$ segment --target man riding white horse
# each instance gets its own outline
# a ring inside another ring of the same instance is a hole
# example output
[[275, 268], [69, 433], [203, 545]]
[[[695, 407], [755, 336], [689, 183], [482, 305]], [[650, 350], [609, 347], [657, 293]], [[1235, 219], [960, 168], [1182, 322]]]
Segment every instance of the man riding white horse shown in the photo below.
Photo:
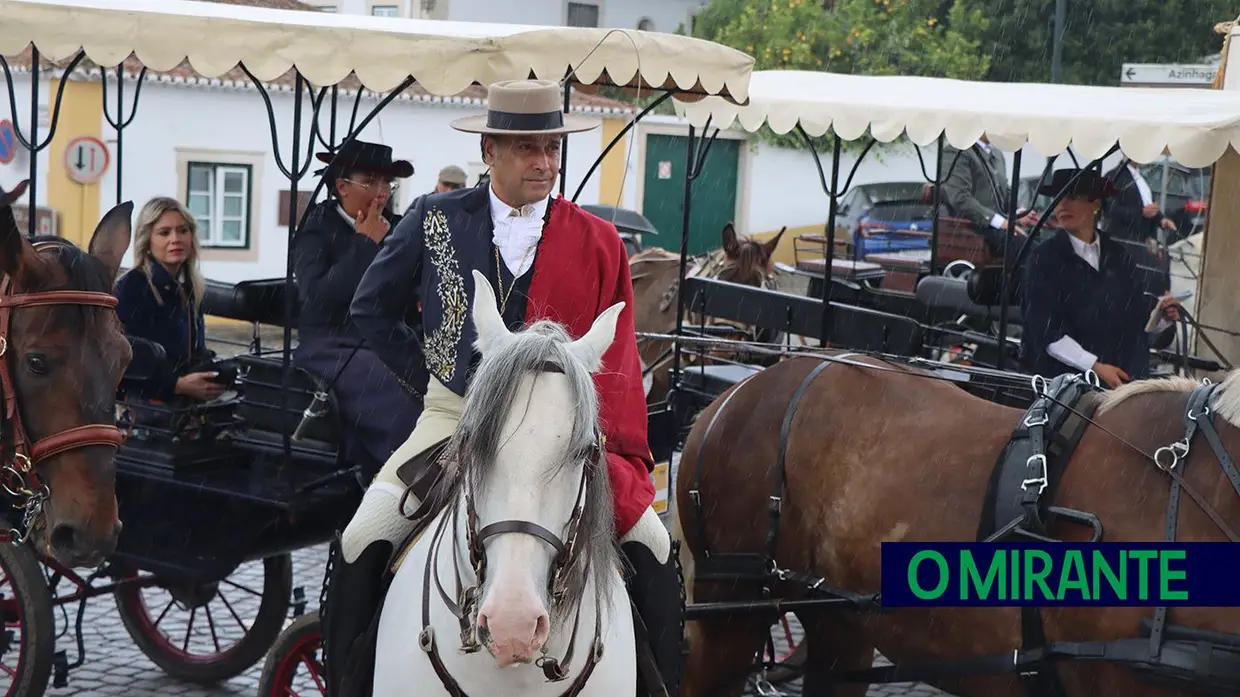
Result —
[[[479, 357], [474, 348], [477, 333], [468, 312], [473, 302], [473, 270], [490, 279], [504, 323], [512, 330], [545, 318], [561, 323], [575, 336], [584, 335], [602, 312], [617, 302], [624, 302], [613, 341], [595, 377], [621, 550], [634, 568], [629, 592], [648, 633], [654, 658], [670, 696], [678, 694], [681, 636], [679, 587], [667, 531], [653, 510], [652, 459], [647, 442], [647, 413], [634, 330], [632, 289], [625, 248], [614, 226], [561, 197], [550, 197], [559, 172], [562, 137], [597, 125], [561, 112], [563, 89], [554, 81], [522, 80], [496, 83], [488, 91], [488, 114], [453, 121], [454, 129], [481, 135], [482, 156], [491, 170], [490, 185], [421, 197], [407, 212], [364, 275], [351, 306], [352, 320], [382, 361], [408, 383], [430, 371], [424, 410], [410, 438], [392, 455], [368, 489], [354, 517], [334, 545], [322, 621], [328, 697], [369, 697], [373, 673], [373, 627], [390, 579], [391, 558], [419, 522], [409, 518], [427, 496], [438, 472], [433, 458], [457, 427], [470, 375]], [[421, 301], [424, 342], [403, 321], [409, 306]]]

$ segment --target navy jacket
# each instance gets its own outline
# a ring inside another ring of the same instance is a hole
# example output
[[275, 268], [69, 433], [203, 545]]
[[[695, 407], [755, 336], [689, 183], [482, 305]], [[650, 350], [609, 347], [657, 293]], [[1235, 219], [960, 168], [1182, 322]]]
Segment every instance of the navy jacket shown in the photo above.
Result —
[[1102, 362], [1119, 367], [1136, 380], [1148, 375], [1150, 358], [1150, 338], [1144, 330], [1157, 299], [1145, 295], [1146, 287], [1134, 261], [1123, 245], [1100, 233], [1100, 255], [1098, 271], [1077, 255], [1066, 231], [1061, 230], [1034, 250], [1025, 269], [1025, 283], [1022, 301], [1022, 356], [1028, 371], [1050, 377], [1064, 373], [1080, 373], [1078, 369], [1062, 363], [1047, 353], [1048, 346], [1067, 334]]
[[[380, 244], [357, 232], [341, 213], [334, 198], [316, 205], [308, 215], [306, 224], [298, 234], [294, 254], [294, 271], [299, 294], [298, 320], [300, 341], [328, 338], [362, 339], [349, 318], [350, 303], [364, 273], [380, 250]], [[384, 212], [393, 230], [401, 218]]]
[[[472, 349], [476, 336], [468, 314], [473, 282], [469, 269], [481, 266], [472, 262], [490, 250], [492, 224], [487, 187], [475, 187], [418, 197], [386, 239], [379, 254], [360, 280], [351, 305], [351, 319], [374, 352], [406, 386], [424, 394], [429, 380], [428, 359], [438, 366], [454, 366], [444, 384], [458, 394], [464, 394], [467, 370], [473, 361]], [[423, 352], [422, 326], [436, 328], [430, 342], [439, 347], [429, 357]], [[391, 322], [392, 317], [410, 317], [420, 300], [422, 305], [420, 322]]]
[[[167, 354], [167, 365], [150, 380], [128, 388], [142, 397], [168, 400], [175, 396], [175, 380], [188, 372], [191, 365], [199, 365], [211, 361], [211, 355], [206, 349], [203, 313], [192, 311], [192, 289], [188, 281], [180, 283], [159, 264], [151, 262], [151, 277], [155, 290], [141, 268], [133, 268], [116, 282], [117, 312], [127, 335], [144, 338], [162, 346]], [[156, 291], [163, 302], [162, 307], [156, 298]]]

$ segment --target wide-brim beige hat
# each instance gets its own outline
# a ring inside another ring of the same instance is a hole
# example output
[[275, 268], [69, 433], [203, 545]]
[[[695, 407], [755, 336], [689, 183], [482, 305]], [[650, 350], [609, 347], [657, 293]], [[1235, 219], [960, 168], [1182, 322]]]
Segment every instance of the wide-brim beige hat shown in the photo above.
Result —
[[488, 89], [488, 112], [484, 115], [466, 117], [453, 121], [451, 125], [454, 129], [465, 132], [492, 135], [557, 135], [591, 130], [599, 126], [593, 120], [563, 113], [563, 92], [558, 82], [545, 80], [513, 80], [494, 83]]

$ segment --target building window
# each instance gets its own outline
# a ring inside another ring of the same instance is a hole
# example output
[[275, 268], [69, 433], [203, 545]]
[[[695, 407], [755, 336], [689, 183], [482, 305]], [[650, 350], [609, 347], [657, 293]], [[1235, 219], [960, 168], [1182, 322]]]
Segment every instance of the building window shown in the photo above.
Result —
[[575, 27], [599, 27], [599, 5], [591, 3], [569, 2], [567, 8], [567, 25]]
[[210, 248], [245, 248], [249, 247], [251, 180], [251, 167], [247, 165], [222, 164], [190, 162], [188, 168], [187, 207], [197, 220], [199, 229], [199, 240], [202, 246]]
[[336, 5], [320, 5], [318, 7], [319, 11], [329, 13], [337, 13], [338, 9]]
[[371, 9], [371, 15], [379, 17], [399, 17], [399, 8], [395, 5], [374, 5]]
[[637, 29], [643, 31], [655, 31], [655, 25], [652, 19], [645, 17], [638, 22]]

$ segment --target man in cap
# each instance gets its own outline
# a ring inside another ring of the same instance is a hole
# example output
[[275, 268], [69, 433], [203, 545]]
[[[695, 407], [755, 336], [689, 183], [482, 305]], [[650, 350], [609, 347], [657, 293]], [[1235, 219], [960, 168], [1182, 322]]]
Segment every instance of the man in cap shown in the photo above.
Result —
[[[493, 84], [488, 91], [488, 114], [454, 121], [456, 130], [481, 134], [481, 151], [492, 176], [488, 185], [425, 196], [413, 205], [364, 276], [351, 305], [352, 318], [383, 361], [401, 377], [431, 372], [423, 414], [408, 441], [393, 455], [367, 491], [357, 513], [335, 544], [323, 629], [329, 696], [346, 697], [340, 681], [367, 694], [373, 669], [372, 649], [350, 655], [347, 648], [371, 625], [387, 582], [385, 571], [396, 546], [401, 544], [415, 524], [402, 516], [400, 499], [407, 489], [418, 495], [402, 506], [411, 513], [425, 494], [417, 484], [431, 479], [424, 455], [448, 439], [456, 428], [474, 361], [475, 328], [466, 310], [473, 304], [473, 269], [491, 279], [502, 315], [510, 330], [545, 318], [564, 323], [573, 337], [585, 334], [600, 311], [623, 300], [614, 339], [595, 378], [605, 430], [605, 447], [621, 547], [636, 571], [629, 591], [648, 631], [655, 660], [670, 694], [677, 695], [681, 656], [680, 591], [668, 534], [653, 508], [652, 459], [646, 435], [647, 413], [634, 330], [632, 288], [625, 248], [614, 226], [564, 198], [551, 196], [559, 173], [562, 136], [596, 127], [594, 123], [561, 112], [563, 91], [556, 81], [518, 80]], [[417, 327], [404, 321], [410, 307], [420, 301], [425, 349], [417, 337]]]
[[329, 197], [309, 210], [305, 224], [298, 234], [294, 250], [294, 272], [299, 292], [298, 346], [292, 357], [300, 367], [332, 384], [344, 429], [346, 455], [369, 471], [376, 471], [409, 436], [422, 410], [421, 396], [427, 381], [426, 373], [408, 375], [405, 386], [366, 344], [348, 315], [355, 288], [399, 217], [387, 212], [386, 206], [397, 185], [393, 180], [411, 176], [414, 170], [409, 161], [393, 160], [391, 147], [356, 140], [346, 143], [334, 156], [324, 152], [316, 156], [329, 165], [321, 171]]
[[435, 191], [435, 193], [444, 193], [465, 187], [466, 183], [466, 174], [460, 167], [453, 165], [449, 165], [440, 170]]

